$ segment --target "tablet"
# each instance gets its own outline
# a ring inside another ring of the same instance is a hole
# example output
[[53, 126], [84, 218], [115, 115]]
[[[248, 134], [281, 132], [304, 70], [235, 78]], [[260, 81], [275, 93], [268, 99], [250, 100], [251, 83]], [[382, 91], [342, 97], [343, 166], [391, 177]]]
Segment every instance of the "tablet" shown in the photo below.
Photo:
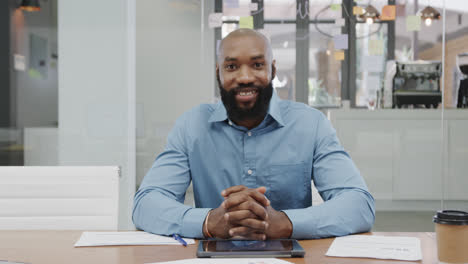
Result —
[[256, 240], [200, 240], [197, 252], [197, 257], [201, 258], [212, 257], [230, 257], [228, 258], [238, 257], [304, 257], [305, 251], [295, 239], [279, 239], [277, 240], [258, 241]]

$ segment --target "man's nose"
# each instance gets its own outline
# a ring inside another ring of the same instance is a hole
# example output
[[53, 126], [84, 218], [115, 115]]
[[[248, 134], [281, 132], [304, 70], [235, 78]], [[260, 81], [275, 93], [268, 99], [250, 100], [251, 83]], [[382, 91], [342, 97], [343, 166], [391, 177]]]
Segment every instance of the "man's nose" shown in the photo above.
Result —
[[251, 70], [247, 65], [242, 65], [239, 71], [238, 79], [238, 83], [244, 84], [249, 83], [253, 83], [254, 81], [254, 76]]

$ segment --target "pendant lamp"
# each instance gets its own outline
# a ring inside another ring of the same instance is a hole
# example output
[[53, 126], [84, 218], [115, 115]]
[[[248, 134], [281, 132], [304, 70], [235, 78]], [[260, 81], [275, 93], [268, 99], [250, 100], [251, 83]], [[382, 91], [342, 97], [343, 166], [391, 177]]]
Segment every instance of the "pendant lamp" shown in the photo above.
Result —
[[373, 6], [369, 4], [364, 10], [364, 13], [360, 15], [359, 14], [359, 18], [363, 20], [368, 24], [372, 24], [377, 20], [380, 18], [380, 14], [378, 10]]
[[40, 11], [40, 9], [41, 9], [39, 4], [39, 0], [22, 0], [20, 7], [21, 10], [27, 11], [29, 12]]
[[426, 26], [430, 26], [431, 25], [433, 20], [439, 20], [441, 17], [440, 13], [434, 8], [430, 6], [427, 6], [419, 12], [421, 19], [422, 20], [425, 22]]

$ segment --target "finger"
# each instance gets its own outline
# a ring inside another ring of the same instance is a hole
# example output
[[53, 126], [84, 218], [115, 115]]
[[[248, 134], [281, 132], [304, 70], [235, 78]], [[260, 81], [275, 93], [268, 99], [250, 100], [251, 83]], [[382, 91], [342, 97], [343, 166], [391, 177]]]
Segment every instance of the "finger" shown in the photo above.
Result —
[[256, 189], [256, 190], [263, 194], [265, 194], [267, 189], [265, 188], [267, 187], [262, 186], [257, 188]]
[[247, 187], [243, 185], [236, 185], [238, 186], [233, 186], [226, 189], [221, 192], [221, 195], [224, 197], [226, 197], [233, 193], [234, 193], [247, 189]]
[[261, 204], [266, 207], [270, 205], [270, 202], [266, 196], [261, 192], [256, 189], [260, 189], [262, 191], [266, 192], [266, 188], [264, 187], [260, 187], [260, 188], [248, 190], [250, 196], [254, 199]]
[[266, 208], [254, 201], [247, 201], [236, 206], [232, 207], [227, 210], [229, 213], [238, 211], [243, 210], [248, 210], [255, 214], [256, 216], [262, 220], [267, 220], [268, 218], [268, 214]]
[[266, 239], [266, 235], [262, 233], [258, 233], [256, 232], [250, 228], [243, 226], [239, 227], [234, 227], [229, 230], [229, 233], [231, 237], [241, 237], [256, 240], [264, 240]]
[[239, 210], [237, 211], [229, 212], [224, 215], [225, 220], [234, 223], [236, 223], [241, 220], [249, 218], [253, 218], [254, 219], [259, 217], [249, 210]]
[[222, 208], [228, 209], [231, 207], [236, 206], [246, 201], [250, 200], [254, 200], [265, 207], [269, 206], [271, 202], [267, 199], [265, 195], [254, 189], [245, 189], [245, 190], [229, 195], [222, 204]]
[[265, 233], [267, 228], [268, 228], [268, 224], [267, 222], [255, 219], [250, 218], [248, 219], [244, 219], [240, 221], [239, 222], [240, 225], [246, 227], [248, 227], [256, 231], [256, 232], [260, 232]]
[[248, 210], [241, 210], [243, 211], [238, 211], [230, 213], [226, 213], [224, 216], [225, 220], [227, 221], [230, 226], [245, 226], [249, 227], [258, 231], [265, 232], [268, 227], [268, 223], [265, 221], [257, 218], [257, 216]]
[[231, 239], [238, 240], [266, 240], [266, 235], [264, 234], [253, 233], [246, 236], [235, 236], [231, 237]]
[[270, 205], [270, 201], [264, 195], [266, 192], [266, 187], [262, 186], [254, 189], [250, 189], [243, 185], [237, 185], [239, 186], [234, 186], [226, 189], [221, 192], [221, 195], [226, 199], [229, 195], [243, 191], [248, 190], [250, 195], [260, 203], [265, 206], [269, 206]]
[[240, 205], [242, 203], [249, 201], [254, 201], [254, 199], [249, 196], [249, 194], [244, 191], [236, 193], [230, 195], [225, 199], [221, 205], [226, 210], [232, 207]]

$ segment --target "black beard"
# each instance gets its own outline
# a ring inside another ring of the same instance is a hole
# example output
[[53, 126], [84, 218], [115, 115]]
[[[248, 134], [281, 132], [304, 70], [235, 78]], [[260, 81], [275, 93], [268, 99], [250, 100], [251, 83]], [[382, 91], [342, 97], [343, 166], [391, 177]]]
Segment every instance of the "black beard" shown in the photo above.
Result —
[[[218, 75], [217, 77], [218, 83], [220, 90], [221, 98], [224, 105], [226, 109], [229, 119], [235, 122], [243, 121], [248, 120], [256, 120], [263, 119], [268, 111], [269, 103], [273, 93], [273, 87], [271, 82], [265, 87], [260, 86], [246, 85], [242, 85], [227, 91], [224, 89]], [[256, 89], [258, 94], [256, 101], [253, 107], [249, 109], [244, 109], [239, 107], [235, 98], [236, 94], [239, 90], [247, 87]]]

